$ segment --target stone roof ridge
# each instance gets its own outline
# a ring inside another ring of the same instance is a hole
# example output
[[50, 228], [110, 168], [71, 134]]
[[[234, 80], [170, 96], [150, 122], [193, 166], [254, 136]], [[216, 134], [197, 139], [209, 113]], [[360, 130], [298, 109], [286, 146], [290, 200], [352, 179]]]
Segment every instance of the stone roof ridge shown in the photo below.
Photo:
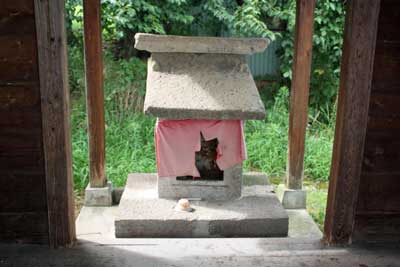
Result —
[[269, 40], [265, 38], [243, 38], [221, 37], [203, 37], [168, 35], [164, 35], [141, 33], [137, 33], [135, 36], [135, 48], [139, 50], [145, 50], [154, 53], [195, 53], [218, 54], [231, 54], [250, 55], [250, 54], [263, 52], [269, 44]]

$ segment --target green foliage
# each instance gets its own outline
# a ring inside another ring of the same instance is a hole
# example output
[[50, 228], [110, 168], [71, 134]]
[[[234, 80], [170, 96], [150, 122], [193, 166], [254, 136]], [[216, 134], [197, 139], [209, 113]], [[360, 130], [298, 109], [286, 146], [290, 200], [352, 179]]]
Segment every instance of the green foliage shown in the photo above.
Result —
[[[245, 0], [242, 5], [238, 5], [236, 1], [222, 0], [165, 0], [161, 1], [153, 0], [102, 0], [102, 18], [103, 38], [107, 46], [117, 47], [113, 55], [119, 57], [123, 54], [125, 58], [135, 54], [133, 47], [134, 42], [133, 35], [138, 32], [149, 32], [163, 34], [201, 35], [220, 35], [225, 32], [233, 36], [260, 36], [280, 40], [282, 47], [279, 53], [281, 61], [281, 84], [290, 88], [292, 70], [296, 8], [296, 0]], [[313, 56], [310, 97], [311, 113], [317, 112], [321, 107], [330, 106], [335, 102], [337, 92], [340, 67], [341, 49], [344, 20], [344, 2], [339, 0], [329, 0], [325, 1], [316, 1], [313, 45]], [[82, 0], [67, 0], [67, 29], [70, 44], [81, 47], [82, 41]], [[278, 32], [271, 29], [281, 29]], [[121, 50], [127, 52], [121, 54]]]
[[[187, 0], [164, 0], [160, 1], [156, 0], [101, 0], [102, 19], [103, 39], [107, 42], [113, 42], [124, 39], [133, 43], [133, 37], [135, 33], [140, 32], [165, 34], [167, 33], [171, 34], [178, 33], [182, 28], [186, 27], [192, 23], [193, 17], [189, 11], [191, 7], [191, 1]], [[82, 44], [83, 22], [83, 13], [82, 0], [67, 0], [66, 4], [67, 30], [70, 43]]]
[[[234, 1], [226, 0], [136, 0], [101, 0], [103, 38], [109, 45], [120, 41], [125, 46], [132, 46], [134, 42], [133, 37], [135, 33], [140, 32], [164, 34], [197, 35], [205, 35], [218, 36], [224, 31], [228, 31], [231, 35], [244, 36], [261, 36], [273, 39], [278, 35], [269, 30], [268, 24], [274, 25], [283, 12], [277, 6], [281, 1], [252, 0], [246, 1], [241, 7]], [[71, 44], [82, 45], [83, 21], [83, 13], [82, 0], [66, 0], [67, 33]]]
[[126, 0], [103, 0], [102, 5], [104, 21], [112, 21], [109, 28], [110, 38], [123, 38], [125, 34], [140, 32], [150, 32], [162, 34], [172, 33], [182, 25], [187, 25], [191, 23], [194, 18], [189, 14], [190, 3], [186, 0], [165, 0], [161, 1], [153, 0], [142, 0], [138, 1]]
[[[281, 1], [277, 0], [245, 0], [242, 6], [228, 7], [222, 0], [214, 0], [209, 3], [211, 14], [219, 20], [230, 33], [234, 36], [257, 36], [266, 37], [272, 40], [279, 39], [282, 46], [279, 53], [281, 61], [280, 69], [282, 77], [280, 85], [290, 87], [292, 75], [292, 69], [294, 45], [294, 39], [296, 12], [296, 0]], [[326, 105], [332, 106], [336, 99], [340, 66], [342, 40], [345, 12], [344, 1], [336, 0], [329, 0], [325, 1], [316, 1], [314, 29], [313, 44], [313, 53], [311, 79], [310, 102], [312, 108], [311, 112], [315, 112]], [[272, 29], [278, 29], [281, 31], [275, 31]]]
[[[326, 105], [332, 106], [335, 101], [337, 93], [340, 68], [341, 51], [345, 12], [343, 1], [335, 0], [327, 1], [316, 1], [315, 17], [314, 22], [313, 53], [311, 78], [310, 101], [311, 107], [317, 110]], [[290, 0], [285, 6], [287, 17], [282, 18], [287, 21], [287, 31], [283, 32], [282, 36], [281, 67], [283, 77], [290, 81], [292, 76], [292, 70], [294, 43], [295, 17], [295, 0]]]
[[270, 29], [278, 27], [281, 23], [283, 18], [286, 16], [287, 10], [283, 9], [282, 8], [284, 1], [280, 0], [248, 0], [244, 1], [243, 5], [238, 7], [234, 15], [234, 21], [233, 28], [235, 35], [244, 36], [257, 36], [269, 38], [271, 41], [281, 36], [280, 33], [275, 32]]
[[[147, 71], [146, 63], [140, 59], [136, 58], [114, 60], [111, 54], [106, 52], [104, 56], [104, 85], [105, 109], [121, 118], [126, 114], [131, 113], [131, 114], [142, 110], [145, 90]], [[78, 97], [84, 95], [84, 67], [82, 49], [72, 46], [70, 46], [68, 50], [69, 62], [69, 81], [72, 94]]]
[[83, 33], [83, 13], [82, 0], [68, 0], [65, 2], [66, 24], [66, 30], [68, 42], [69, 46], [77, 46], [82, 45], [83, 41], [82, 39]]
[[[345, 14], [344, 1], [336, 0], [328, 0], [326, 1], [316, 1], [314, 29], [313, 44], [313, 53], [311, 77], [310, 98], [311, 113], [315, 117], [321, 108], [332, 107], [337, 95], [340, 65], [342, 40]], [[294, 39], [296, 12], [296, 0], [281, 1], [273, 0], [246, 0], [244, 4], [236, 9], [233, 18], [226, 20], [234, 26], [231, 30], [235, 35], [242, 36], [261, 36], [280, 40], [282, 47], [279, 53], [281, 62], [280, 68], [282, 77], [280, 85], [290, 87], [291, 82], [294, 45]], [[286, 25], [281, 32], [272, 31], [271, 29], [278, 28], [282, 28], [282, 25]], [[327, 117], [325, 122], [329, 121]]]

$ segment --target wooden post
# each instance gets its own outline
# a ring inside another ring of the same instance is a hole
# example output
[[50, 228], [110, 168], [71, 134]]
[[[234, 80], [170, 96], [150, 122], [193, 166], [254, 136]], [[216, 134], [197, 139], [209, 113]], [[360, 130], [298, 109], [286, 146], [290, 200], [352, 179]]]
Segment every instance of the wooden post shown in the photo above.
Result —
[[289, 135], [287, 173], [287, 185], [289, 189], [301, 189], [302, 185], [303, 167], [306, 129], [307, 126], [309, 89], [312, 54], [313, 26], [314, 18], [315, 0], [297, 0], [296, 5], [296, 15], [294, 55], [292, 70], [291, 96], [290, 101]]
[[35, 16], [37, 39], [42, 119], [42, 127], [44, 156], [46, 180], [47, 205], [48, 215], [49, 241], [50, 246], [55, 247], [69, 246], [75, 241], [74, 196], [73, 192], [72, 159], [70, 133], [69, 95], [66, 48], [66, 39], [64, 19], [64, 0], [35, 0]]
[[377, 32], [377, 28], [380, 6], [380, 0], [353, 0], [348, 2], [343, 45], [343, 50], [337, 115], [330, 178], [327, 208], [324, 231], [326, 241], [331, 244], [346, 244], [351, 242], [355, 213], [358, 197], [365, 137], [368, 119], [368, 112]]
[[100, 12], [101, 14], [100, 0], [83, 0], [84, 26], [85, 67], [87, 104], [89, 142], [90, 174], [90, 187], [103, 187], [106, 185], [105, 166], [105, 130], [104, 107], [103, 76], [102, 47]]

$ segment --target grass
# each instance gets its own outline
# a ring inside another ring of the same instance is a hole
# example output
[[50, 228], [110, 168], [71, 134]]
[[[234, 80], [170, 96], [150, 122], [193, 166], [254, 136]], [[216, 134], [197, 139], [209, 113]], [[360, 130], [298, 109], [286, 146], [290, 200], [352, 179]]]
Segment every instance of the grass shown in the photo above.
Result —
[[312, 217], [319, 227], [322, 232], [324, 223], [325, 215], [327, 200], [327, 190], [326, 185], [322, 188], [315, 185], [316, 184], [310, 184], [310, 183], [304, 187], [307, 191], [307, 210], [311, 217]]
[[[112, 181], [115, 186], [124, 186], [128, 173], [137, 172], [156, 172], [154, 151], [153, 130], [155, 119], [145, 117], [141, 114], [131, 114], [122, 118], [117, 118], [113, 115], [108, 113], [106, 117], [106, 172], [108, 179]], [[83, 110], [83, 106], [82, 101], [76, 100], [73, 105], [72, 114], [72, 130], [73, 150], [73, 164], [75, 188], [78, 191], [83, 190], [86, 186], [89, 180], [88, 155], [86, 116]]]
[[[143, 115], [141, 111], [145, 89], [146, 69], [145, 63], [137, 59], [116, 61], [106, 54], [105, 61], [105, 100], [106, 130], [106, 170], [107, 178], [112, 181], [115, 186], [124, 186], [128, 173], [137, 172], [156, 172], [154, 149], [154, 139], [153, 135], [155, 119]], [[275, 84], [262, 89], [261, 95], [267, 109], [267, 119], [263, 121], [247, 121], [245, 126], [246, 144], [248, 152], [248, 158], [244, 163], [244, 170], [255, 170], [264, 172], [270, 176], [272, 181], [280, 182], [285, 174], [286, 165], [288, 134], [288, 123], [289, 113], [288, 109], [289, 93], [287, 87], [280, 87]], [[82, 56], [78, 50], [72, 49], [70, 53], [70, 81], [72, 92], [72, 120], [73, 168], [76, 194], [80, 194], [87, 185], [89, 178], [87, 129]], [[309, 125], [307, 130], [304, 169], [305, 176], [307, 181], [316, 182], [327, 181], [329, 172], [332, 148], [334, 115], [323, 110], [316, 112], [310, 111]], [[318, 223], [322, 226], [325, 209], [326, 199], [326, 191], [311, 185], [308, 189], [308, 202], [309, 212]]]
[[[128, 113], [122, 117], [107, 112], [106, 119], [106, 143], [107, 167], [106, 172], [109, 179], [117, 185], [123, 185], [129, 172], [154, 172], [156, 167], [154, 155], [154, 145], [153, 134], [155, 119], [145, 116], [140, 113]], [[287, 119], [288, 115], [287, 110], [278, 110], [275, 106], [268, 110], [269, 118], [265, 121], [248, 121], [245, 126], [246, 142], [248, 158], [244, 163], [244, 169], [262, 171], [273, 177], [280, 177], [285, 174], [288, 136]], [[305, 174], [308, 180], [320, 181], [327, 180], [330, 162], [333, 131], [327, 128], [321, 128], [312, 132], [308, 131], [306, 142], [305, 167]], [[88, 184], [88, 154], [87, 131], [85, 107], [83, 99], [75, 99], [73, 103], [72, 116], [74, 173], [76, 189], [82, 189]]]

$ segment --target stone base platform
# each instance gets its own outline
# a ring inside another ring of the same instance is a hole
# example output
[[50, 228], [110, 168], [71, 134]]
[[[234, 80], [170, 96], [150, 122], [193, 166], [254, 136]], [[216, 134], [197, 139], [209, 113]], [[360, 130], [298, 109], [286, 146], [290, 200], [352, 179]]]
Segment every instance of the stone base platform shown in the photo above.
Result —
[[153, 174], [131, 174], [128, 178], [126, 187], [122, 196], [115, 220], [115, 235], [122, 238], [139, 237], [263, 237], [286, 237], [288, 233], [288, 215], [275, 195], [268, 186], [255, 185], [247, 187], [243, 190], [241, 199], [226, 201], [191, 201], [194, 212], [178, 212], [174, 210], [177, 200], [161, 199], [157, 198], [157, 176]]

